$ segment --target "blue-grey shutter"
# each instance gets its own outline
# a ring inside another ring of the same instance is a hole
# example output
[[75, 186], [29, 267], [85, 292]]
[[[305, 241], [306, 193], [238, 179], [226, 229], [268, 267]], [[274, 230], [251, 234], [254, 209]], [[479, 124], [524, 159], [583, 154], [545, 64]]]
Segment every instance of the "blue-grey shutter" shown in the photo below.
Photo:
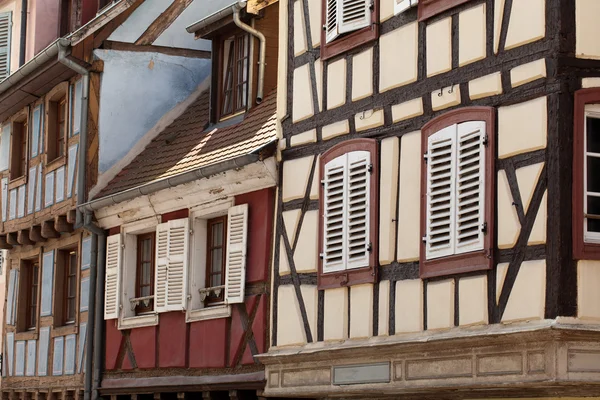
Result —
[[76, 346], [76, 335], [72, 334], [65, 337], [65, 350], [64, 373], [66, 375], [71, 375], [75, 374], [75, 368]]
[[55, 337], [54, 340], [53, 363], [53, 371], [52, 376], [58, 376], [63, 375], [64, 348], [64, 337]]
[[81, 279], [80, 298], [80, 312], [88, 311], [89, 303], [90, 277], [86, 277]]
[[16, 356], [15, 363], [15, 376], [24, 376], [25, 370], [25, 347], [26, 341], [16, 341], [16, 348], [15, 352]]
[[90, 268], [91, 260], [91, 236], [88, 236], [82, 240], [82, 248], [81, 252], [82, 256], [81, 263], [81, 269], [82, 271]]
[[26, 376], [35, 376], [36, 360], [36, 340], [27, 340], [27, 347], [26, 370]]
[[54, 261], [54, 250], [44, 253], [43, 257], [42, 270], [42, 280], [41, 303], [41, 316], [48, 316], [52, 315], [52, 303], [53, 283]]
[[39, 331], [39, 349], [38, 372], [38, 376], [46, 376], [48, 371], [49, 346], [50, 344], [50, 327], [42, 327]]
[[77, 373], [85, 372], [84, 364], [85, 358], [85, 354], [84, 350], [86, 345], [87, 331], [87, 323], [84, 322], [79, 325], [78, 351], [78, 362]]
[[12, 19], [12, 12], [7, 12], [3, 13], [0, 13], [0, 81], [1, 81], [8, 77], [10, 73], [10, 59], [11, 41]]

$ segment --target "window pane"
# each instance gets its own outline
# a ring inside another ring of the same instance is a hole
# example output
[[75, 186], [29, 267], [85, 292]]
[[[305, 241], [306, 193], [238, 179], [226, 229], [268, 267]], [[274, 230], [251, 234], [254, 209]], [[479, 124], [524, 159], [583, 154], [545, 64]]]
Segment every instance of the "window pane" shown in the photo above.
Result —
[[600, 153], [600, 119], [597, 118], [587, 117], [586, 122], [587, 147], [587, 151], [590, 152]]
[[142, 261], [150, 261], [152, 258], [151, 239], [147, 239], [142, 242]]
[[151, 292], [151, 287], [149, 286], [145, 286], [141, 288], [141, 297], [151, 296], [149, 295], [153, 294]]
[[211, 258], [212, 260], [211, 271], [212, 273], [221, 272], [222, 268], [222, 263], [223, 259], [222, 256], [222, 248], [212, 249], [212, 254]]
[[[587, 213], [594, 215], [600, 215], [600, 197], [587, 196]], [[600, 232], [600, 220], [598, 220], [587, 218], [587, 230], [590, 232]]]
[[587, 156], [587, 192], [600, 192], [600, 158], [595, 157], [591, 156]]
[[144, 262], [142, 265], [142, 274], [141, 281], [142, 285], [150, 285], [151, 283], [151, 263], [149, 262]]
[[212, 275], [211, 280], [211, 287], [213, 287], [220, 286], [222, 282], [222, 275], [220, 274], [215, 274], [217, 275]]
[[212, 227], [212, 247], [222, 246], [223, 226], [223, 222], [218, 222], [220, 223], [213, 224]]

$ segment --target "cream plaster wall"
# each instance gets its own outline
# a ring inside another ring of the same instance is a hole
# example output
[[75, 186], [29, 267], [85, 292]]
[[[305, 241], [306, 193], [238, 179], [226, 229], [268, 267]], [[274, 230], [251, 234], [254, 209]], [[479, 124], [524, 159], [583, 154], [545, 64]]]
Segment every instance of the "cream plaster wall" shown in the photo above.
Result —
[[511, 81], [512, 87], [517, 87], [522, 85], [533, 81], [539, 79], [546, 77], [546, 59], [541, 59], [532, 62], [517, 66], [510, 71]]
[[451, 18], [446, 18], [427, 25], [426, 32], [427, 43], [426, 50], [427, 76], [430, 77], [442, 73], [450, 71], [452, 67], [452, 42], [451, 35], [452, 25]]
[[[313, 178], [309, 196], [311, 200], [318, 200], [319, 198], [319, 192], [321, 187], [318, 169], [315, 172], [314, 178]], [[321, 155], [317, 156], [316, 165], [317, 169], [320, 164], [320, 156]]]
[[502, 318], [502, 322], [511, 322], [527, 320], [544, 319], [545, 301], [546, 275], [546, 265], [545, 260], [539, 260], [535, 261], [525, 261], [522, 263], [515, 282], [510, 294], [506, 308]]
[[459, 281], [459, 285], [458, 289], [459, 293], [459, 325], [462, 326], [488, 324], [487, 275], [462, 278]]
[[325, 126], [322, 129], [321, 136], [322, 134], [322, 140], [326, 140], [349, 133], [349, 124], [348, 120], [339, 121]]
[[390, 281], [386, 280], [387, 281], [380, 281], [379, 285], [379, 289], [378, 320], [378, 336], [389, 336], [389, 328], [390, 304], [389, 300], [390, 290]]
[[374, 128], [380, 126], [384, 125], [384, 113], [382, 108], [378, 110], [367, 110], [359, 113], [355, 115], [355, 127], [358, 132], [365, 130]]
[[472, 100], [478, 99], [490, 96], [497, 95], [502, 93], [502, 83], [501, 72], [490, 74], [470, 81], [468, 85], [469, 89], [469, 95]]
[[316, 130], [314, 129], [309, 131], [308, 131], [292, 136], [290, 141], [292, 147], [311, 143], [315, 143], [317, 140], [316, 134]]
[[600, 261], [582, 260], [577, 262], [578, 278], [578, 318], [599, 321], [600, 317]]
[[350, 290], [350, 338], [366, 338], [372, 336], [373, 320], [373, 284], [360, 285], [352, 286]]
[[454, 86], [444, 87], [441, 92], [437, 90], [431, 93], [431, 100], [433, 112], [458, 105], [461, 103], [461, 99], [460, 86], [455, 84]]
[[494, 3], [494, 44], [494, 53], [497, 54], [499, 47], [500, 34], [502, 22], [504, 9], [504, 4], [505, 0], [495, 0]]
[[528, 240], [528, 245], [537, 245], [546, 243], [547, 223], [547, 190], [542, 199], [539, 210], [537, 215]]
[[310, 156], [287, 161], [283, 165], [283, 177], [282, 198], [284, 202], [296, 199], [300, 199], [304, 197], [307, 185], [309, 181], [310, 173], [312, 167], [314, 156]]
[[498, 218], [497, 222], [498, 242], [498, 247], [501, 249], [512, 248], [516, 243], [520, 229], [520, 225], [515, 207], [513, 204], [513, 199], [505, 172], [504, 170], [498, 171], [497, 188], [497, 212]]
[[283, 211], [282, 214], [284, 225], [288, 238], [292, 242], [293, 242], [301, 213], [301, 210], [295, 210]]
[[380, 21], [383, 22], [393, 17], [394, 15], [394, 6], [395, 0], [380, 0], [379, 6], [380, 8]]
[[329, 64], [327, 68], [327, 109], [332, 109], [345, 104], [346, 98], [346, 61], [344, 58]]
[[304, 19], [303, 6], [302, 0], [295, 0], [294, 5], [294, 52], [295, 56], [299, 56], [307, 51], [307, 47], [306, 26]]
[[544, 38], [545, 34], [545, 6], [546, 0], [521, 0], [517, 1], [513, 1], [511, 11], [509, 24], [506, 39], [505, 49], [510, 49], [530, 43]]
[[547, 141], [547, 100], [545, 96], [540, 98], [517, 104], [498, 108], [498, 157], [505, 158], [517, 154], [545, 148]]
[[321, 23], [321, 0], [308, 0], [309, 13], [309, 17], [311, 37], [313, 48], [319, 46], [321, 39]]
[[293, 79], [293, 122], [297, 122], [310, 117], [314, 114], [312, 92], [312, 88], [309, 71], [309, 63], [295, 69]]
[[421, 157], [421, 131], [410, 132], [401, 136], [400, 157], [399, 189], [398, 239], [397, 244], [397, 257], [399, 262], [414, 261], [419, 259], [420, 231], [420, 183]]
[[277, 342], [278, 346], [295, 345], [305, 344], [307, 342], [299, 306], [293, 285], [284, 285], [278, 287], [277, 332]]
[[485, 3], [459, 13], [459, 66], [463, 66], [482, 59], [486, 58], [486, 12]]
[[582, 88], [589, 88], [596, 87], [600, 87], [600, 78], [582, 78]]
[[[279, 22], [278, 51], [277, 80], [277, 84], [279, 88], [288, 87], [287, 61], [288, 57], [288, 33], [287, 2], [284, 1], [279, 4]], [[276, 113], [278, 122], [277, 126], [279, 137], [283, 138], [282, 130], [280, 121], [287, 115], [289, 111], [287, 108], [287, 90], [277, 90], [277, 109]]]
[[420, 278], [413, 280], [405, 280], [396, 282], [395, 317], [395, 330], [396, 334], [401, 333], [418, 332], [423, 330], [423, 282]]
[[356, 101], [367, 97], [373, 95], [373, 48], [370, 48], [354, 56], [352, 60], [352, 67], [353, 71], [352, 76], [352, 101]]
[[332, 340], [343, 340], [348, 338], [348, 299], [347, 288], [341, 288], [331, 289], [325, 290], [324, 297], [324, 330], [323, 332], [325, 341]]
[[417, 81], [418, 40], [418, 23], [414, 22], [405, 25], [386, 34], [381, 35], [379, 43], [380, 59], [380, 75], [379, 88], [381, 92]]
[[596, 0], [575, 0], [576, 22], [576, 56], [580, 58], [595, 59], [600, 59], [600, 42], [597, 38], [600, 37], [600, 24], [598, 24], [597, 16], [600, 14], [600, 3]]
[[302, 273], [313, 272], [317, 272], [317, 263], [319, 214], [316, 210], [306, 212], [303, 220], [296, 248], [294, 254], [294, 262], [297, 272]]
[[380, 265], [385, 265], [389, 264], [394, 260], [396, 240], [396, 223], [392, 221], [396, 219], [396, 200], [398, 192], [398, 173], [399, 151], [399, 140], [396, 136], [391, 138], [383, 139], [381, 145], [381, 165], [386, 167], [381, 169], [380, 176], [380, 204], [379, 211], [380, 215], [379, 234], [379, 259]]
[[423, 114], [423, 102], [421, 97], [411, 100], [398, 104], [392, 106], [392, 118], [394, 123], [406, 120]]
[[446, 329], [454, 326], [454, 304], [455, 284], [453, 279], [450, 280], [438, 281], [428, 283], [427, 288], [427, 329], [429, 330]]
[[290, 270], [289, 263], [285, 246], [283, 237], [280, 239], [279, 258], [279, 275], [281, 276], [290, 274]]
[[543, 162], [516, 169], [516, 175], [517, 181], [523, 204], [523, 208], [526, 214], [535, 190], [535, 187], [540, 177], [544, 164]]

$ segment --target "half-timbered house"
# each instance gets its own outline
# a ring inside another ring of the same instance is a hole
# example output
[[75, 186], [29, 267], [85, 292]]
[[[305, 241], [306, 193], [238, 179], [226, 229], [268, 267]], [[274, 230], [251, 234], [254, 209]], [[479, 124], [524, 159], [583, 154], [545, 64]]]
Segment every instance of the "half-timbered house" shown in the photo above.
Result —
[[[142, 145], [148, 132], [158, 132], [174, 118], [190, 95], [197, 92], [210, 73], [210, 43], [197, 41], [185, 34], [185, 28], [194, 18], [195, 10], [189, 1], [124, 0], [114, 1], [92, 0], [30, 1], [26, 10], [14, 1], [0, 17], [0, 76], [4, 79], [0, 83], [0, 248], [6, 249], [7, 297], [3, 322], [2, 399], [63, 399], [96, 398], [103, 353], [91, 351], [103, 344], [102, 315], [104, 280], [96, 280], [105, 245], [104, 232], [96, 226], [91, 218], [76, 210], [76, 206], [85, 203], [93, 191], [99, 192], [115, 174], [120, 162]], [[11, 56], [16, 48], [25, 52], [23, 63]], [[140, 98], [145, 100], [145, 108], [137, 105]], [[16, 25], [20, 11], [25, 18]], [[103, 286], [96, 291], [96, 281]]]
[[[278, 4], [248, 5], [229, 0], [203, 3], [186, 29], [201, 42], [211, 42], [212, 76], [183, 102], [169, 124], [144, 136], [148, 140], [123, 168], [80, 209], [94, 216], [98, 227], [107, 232], [104, 283], [104, 369], [99, 390], [103, 397], [159, 398], [256, 399], [264, 389], [264, 369], [255, 357], [267, 350], [268, 337], [269, 275], [271, 262], [277, 176], [275, 154], [277, 139], [275, 114], [277, 102]], [[182, 30], [181, 34], [193, 40], [194, 36]]]
[[600, 378], [598, 230], [597, 145], [600, 91], [599, 3], [594, 0], [292, 0], [280, 2], [280, 45], [277, 119], [282, 129], [272, 288], [271, 348], [258, 358], [266, 365], [266, 396], [321, 398], [446, 398], [595, 396]]

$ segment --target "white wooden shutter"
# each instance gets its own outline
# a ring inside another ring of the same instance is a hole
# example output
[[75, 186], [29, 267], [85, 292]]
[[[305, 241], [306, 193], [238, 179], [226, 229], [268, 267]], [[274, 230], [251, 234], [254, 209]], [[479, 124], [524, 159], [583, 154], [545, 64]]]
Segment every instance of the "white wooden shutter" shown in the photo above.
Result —
[[339, 36], [338, 19], [338, 3], [343, 0], [327, 0], [326, 15], [326, 23], [323, 29], [325, 30], [326, 38], [326, 44], [332, 41]]
[[406, 10], [413, 6], [417, 5], [418, 4], [418, 0], [395, 0], [394, 9], [394, 13], [397, 14]]
[[324, 169], [324, 212], [323, 217], [324, 221], [323, 226], [323, 272], [328, 272], [337, 271], [345, 269], [346, 258], [345, 249], [346, 225], [345, 227], [346, 211], [346, 187], [347, 173], [346, 175], [347, 159], [347, 155], [342, 155], [327, 163]]
[[121, 255], [121, 235], [119, 234], [108, 236], [107, 241], [105, 292], [105, 305], [104, 316], [105, 320], [114, 319], [119, 317], [120, 305], [120, 289]]
[[245, 286], [247, 244], [248, 216], [248, 205], [245, 204], [232, 207], [228, 210], [228, 216], [226, 268], [225, 301], [228, 304], [244, 302]]
[[155, 311], [160, 312], [185, 310], [187, 301], [187, 282], [189, 230], [187, 217], [185, 218], [166, 222], [157, 226], [155, 289]]
[[7, 12], [5, 13], [0, 13], [0, 82], [10, 75], [10, 61], [11, 41], [12, 19], [12, 12]]
[[426, 258], [431, 259], [454, 254], [455, 198], [455, 167], [456, 125], [451, 125], [432, 135], [428, 139], [427, 168], [426, 225]]
[[371, 10], [372, 0], [338, 0], [338, 26], [339, 34], [341, 34], [357, 30], [365, 27], [371, 25]]
[[370, 225], [370, 168], [371, 163], [369, 151], [356, 151], [347, 154], [347, 169], [348, 189], [346, 192], [347, 215], [344, 219], [347, 226], [347, 237], [345, 241], [347, 244], [347, 269], [365, 267], [369, 267]]
[[455, 253], [464, 253], [483, 249], [484, 243], [484, 233], [482, 228], [484, 224], [485, 212], [485, 121], [469, 121], [458, 125], [457, 133], [456, 210], [456, 222]]

